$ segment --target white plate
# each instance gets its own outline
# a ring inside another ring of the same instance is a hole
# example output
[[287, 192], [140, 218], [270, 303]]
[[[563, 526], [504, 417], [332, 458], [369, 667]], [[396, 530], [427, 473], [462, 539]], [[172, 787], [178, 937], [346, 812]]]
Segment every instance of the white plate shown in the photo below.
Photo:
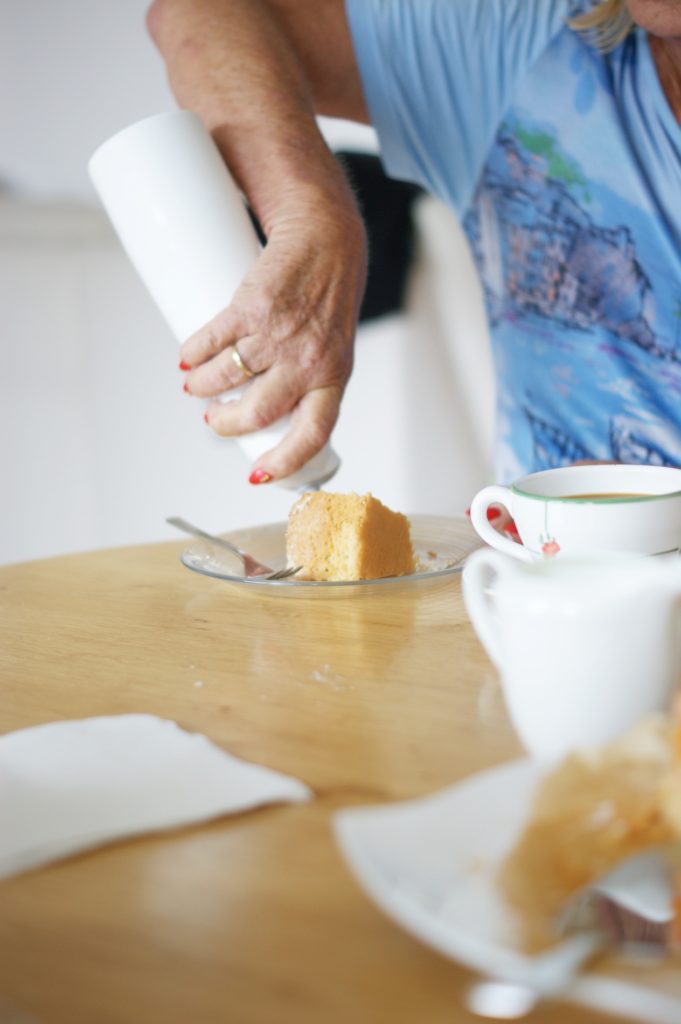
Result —
[[[513, 918], [494, 883], [500, 864], [515, 843], [525, 823], [541, 771], [533, 761], [525, 759], [483, 772], [427, 798], [377, 807], [345, 809], [334, 816], [334, 827], [341, 849], [361, 885], [384, 912], [406, 930], [441, 953], [473, 969], [508, 982], [534, 988], [554, 951], [531, 957], [521, 951]], [[660, 990], [657, 978], [646, 983], [646, 974], [623, 978], [620, 973], [585, 973], [574, 980], [565, 998], [649, 1024], [678, 1024], [681, 1019], [681, 981], [672, 970], [672, 981]], [[659, 891], [650, 898], [659, 910]]]
[[[411, 588], [461, 572], [466, 557], [483, 544], [466, 517], [449, 517], [410, 515], [411, 537], [420, 570], [409, 576], [357, 581], [326, 582], [298, 580], [294, 577], [284, 580], [273, 581], [257, 577], [244, 577], [240, 560], [225, 550], [201, 541], [197, 542], [183, 552], [181, 559], [186, 567], [201, 574], [263, 590], [289, 595], [332, 594], [372, 590], [387, 586], [399, 586]], [[275, 571], [286, 566], [286, 535], [287, 523], [275, 523], [226, 533], [222, 535]]]

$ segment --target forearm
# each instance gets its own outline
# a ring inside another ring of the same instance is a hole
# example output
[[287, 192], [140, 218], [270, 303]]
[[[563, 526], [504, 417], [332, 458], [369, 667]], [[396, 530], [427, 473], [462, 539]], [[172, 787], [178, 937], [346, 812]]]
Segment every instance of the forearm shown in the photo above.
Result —
[[213, 401], [206, 411], [208, 425], [224, 437], [254, 432], [291, 412], [291, 425], [284, 439], [257, 460], [252, 483], [287, 477], [321, 449], [331, 433], [351, 368], [356, 322], [366, 276], [366, 243], [363, 222], [339, 165], [326, 146], [315, 121], [315, 101], [323, 113], [363, 117], [364, 101], [342, 0], [156, 0], [149, 13], [149, 28], [166, 62], [172, 87], [181, 106], [195, 111], [211, 131], [229, 167], [247, 197], [267, 236], [267, 244], [228, 305], [183, 344], [184, 391], [201, 398], [215, 397], [244, 383], [243, 370], [234, 363], [235, 351], [254, 378], [237, 401]]
[[360, 236], [359, 218], [345, 179], [318, 130], [310, 85], [296, 49], [288, 37], [278, 14], [263, 0], [156, 0], [148, 16], [149, 29], [167, 64], [172, 89], [181, 106], [195, 111], [210, 129], [230, 169], [241, 186], [268, 236], [290, 220], [312, 213]]

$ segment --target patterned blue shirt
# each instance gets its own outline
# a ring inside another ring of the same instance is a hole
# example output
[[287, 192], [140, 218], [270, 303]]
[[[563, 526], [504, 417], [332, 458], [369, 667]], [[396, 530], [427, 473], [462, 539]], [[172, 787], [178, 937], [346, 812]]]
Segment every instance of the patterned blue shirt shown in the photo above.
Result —
[[418, 183], [447, 202], [462, 219], [483, 284], [497, 375], [497, 477], [501, 480], [586, 458], [681, 466], [681, 131], [660, 85], [645, 32], [634, 30], [616, 51], [603, 55], [565, 22], [578, 5], [572, 0], [345, 0], [364, 89], [388, 174]]

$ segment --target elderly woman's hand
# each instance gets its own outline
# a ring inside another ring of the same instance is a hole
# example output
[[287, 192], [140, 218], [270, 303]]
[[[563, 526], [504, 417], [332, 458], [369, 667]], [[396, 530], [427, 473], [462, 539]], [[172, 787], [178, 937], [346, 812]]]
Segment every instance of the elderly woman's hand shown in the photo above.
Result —
[[188, 368], [185, 390], [192, 395], [209, 399], [242, 385], [254, 375], [247, 390], [234, 401], [211, 402], [205, 413], [207, 423], [221, 436], [237, 436], [264, 428], [288, 413], [292, 413], [291, 427], [281, 443], [258, 458], [250, 478], [253, 484], [286, 477], [302, 466], [325, 445], [336, 422], [341, 398], [352, 369], [354, 336], [366, 275], [366, 241], [362, 220], [351, 206], [340, 209], [319, 206], [277, 219], [262, 254], [238, 290], [229, 306], [184, 343], [181, 349], [182, 368]]
[[199, 397], [215, 397], [250, 380], [249, 388], [235, 402], [210, 403], [206, 415], [209, 425], [221, 435], [240, 435], [257, 431], [291, 412], [291, 426], [283, 440], [256, 460], [252, 482], [289, 477], [324, 446], [336, 421], [341, 397], [350, 374], [356, 323], [366, 277], [366, 242], [363, 224], [347, 181], [322, 136], [315, 114], [369, 121], [343, 0], [294, 2], [263, 0], [154, 0], [147, 19], [148, 28], [166, 63], [171, 87], [182, 107], [195, 111], [212, 134], [224, 160], [258, 218], [268, 239], [265, 250], [226, 309], [183, 345], [180, 356], [187, 371], [186, 391]]

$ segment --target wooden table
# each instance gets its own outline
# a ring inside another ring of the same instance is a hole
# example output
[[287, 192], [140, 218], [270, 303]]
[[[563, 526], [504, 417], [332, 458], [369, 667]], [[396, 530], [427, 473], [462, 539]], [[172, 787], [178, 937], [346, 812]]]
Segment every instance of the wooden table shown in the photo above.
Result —
[[[379, 912], [356, 884], [333, 841], [329, 817], [338, 807], [417, 797], [519, 753], [496, 688], [494, 674], [464, 614], [458, 575], [425, 589], [378, 588], [357, 599], [268, 597], [187, 571], [178, 561], [182, 542], [64, 557], [0, 569], [0, 732], [54, 720], [134, 712], [153, 713], [205, 734], [238, 756], [301, 778], [313, 788], [316, 799], [309, 804], [266, 808], [203, 826], [125, 842], [0, 883], [0, 1023], [149, 1024], [396, 1022], [435, 1024], [474, 1020], [462, 1007], [471, 974], [417, 942]], [[532, 1019], [545, 1024], [581, 1024], [603, 1018], [573, 1007], [555, 1005], [539, 1010]]]

